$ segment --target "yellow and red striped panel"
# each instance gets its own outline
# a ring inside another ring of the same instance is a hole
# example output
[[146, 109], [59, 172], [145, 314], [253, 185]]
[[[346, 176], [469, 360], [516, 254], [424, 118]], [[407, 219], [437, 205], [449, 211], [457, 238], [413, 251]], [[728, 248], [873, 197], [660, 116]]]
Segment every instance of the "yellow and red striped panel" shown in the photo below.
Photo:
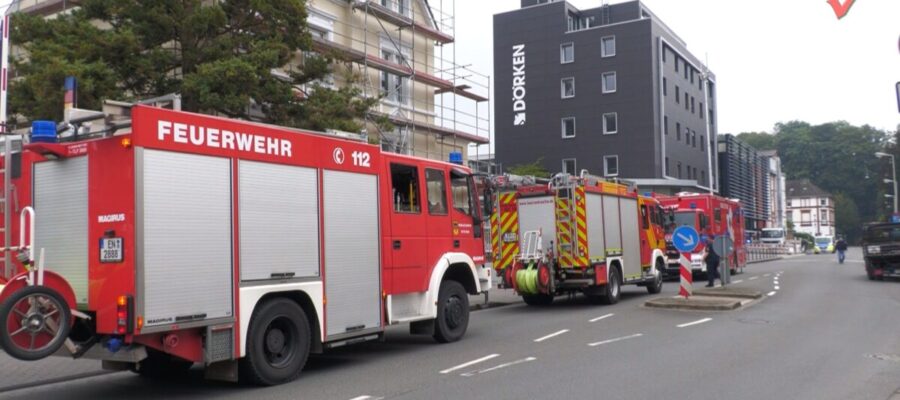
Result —
[[587, 229], [586, 216], [586, 199], [584, 186], [577, 186], [575, 190], [575, 199], [577, 242], [577, 248], [574, 252], [573, 260], [576, 267], [584, 267], [589, 264], [588, 255]]
[[573, 242], [571, 225], [572, 221], [569, 200], [565, 198], [557, 198], [555, 207], [557, 239], [557, 253], [559, 257], [559, 263], [562, 268], [571, 268], [573, 264], [573, 256], [572, 252], [574, 243]]
[[[519, 223], [517, 203], [517, 193], [513, 192], [508, 192], [499, 194], [499, 210], [498, 225], [499, 229], [495, 238], [497, 244], [495, 248], [499, 249], [495, 259], [494, 269], [499, 271], [511, 266], [514, 262], [516, 256], [519, 252]], [[507, 233], [511, 233], [515, 240], [507, 242], [502, 239]]]

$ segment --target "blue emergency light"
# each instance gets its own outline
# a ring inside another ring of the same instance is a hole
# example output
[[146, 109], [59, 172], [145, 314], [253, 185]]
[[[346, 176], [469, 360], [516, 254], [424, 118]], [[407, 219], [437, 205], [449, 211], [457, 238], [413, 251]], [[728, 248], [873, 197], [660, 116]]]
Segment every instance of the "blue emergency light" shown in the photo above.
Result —
[[462, 152], [450, 152], [449, 155], [449, 162], [454, 164], [461, 165], [463, 164]]
[[31, 142], [36, 143], [42, 142], [45, 143], [54, 143], [58, 142], [56, 126], [54, 121], [38, 120], [32, 122], [31, 137]]

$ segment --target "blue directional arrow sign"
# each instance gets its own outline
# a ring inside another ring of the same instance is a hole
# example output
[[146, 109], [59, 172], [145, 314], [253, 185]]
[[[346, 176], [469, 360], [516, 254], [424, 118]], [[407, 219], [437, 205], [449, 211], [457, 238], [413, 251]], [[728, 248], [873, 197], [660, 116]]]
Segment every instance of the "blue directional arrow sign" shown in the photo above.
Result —
[[700, 238], [697, 230], [689, 226], [680, 226], [673, 231], [672, 240], [674, 245], [680, 252], [691, 252], [696, 248], [700, 241]]

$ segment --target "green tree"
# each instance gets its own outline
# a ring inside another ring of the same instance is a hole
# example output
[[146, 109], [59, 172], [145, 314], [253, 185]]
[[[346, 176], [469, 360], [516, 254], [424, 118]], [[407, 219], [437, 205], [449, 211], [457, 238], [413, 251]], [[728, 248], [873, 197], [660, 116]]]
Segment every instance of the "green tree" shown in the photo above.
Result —
[[[306, 23], [306, 0], [234, 0], [211, 2], [200, 0], [83, 0], [80, 9], [53, 19], [21, 14], [13, 15], [12, 41], [28, 55], [12, 61], [17, 77], [11, 88], [11, 115], [19, 114], [26, 119], [61, 119], [63, 98], [61, 86], [65, 76], [74, 75], [79, 81], [78, 103], [81, 108], [99, 109], [102, 99], [134, 100], [172, 93], [181, 93], [183, 109], [312, 129], [333, 128], [355, 132], [362, 128], [360, 121], [378, 100], [361, 98], [358, 88], [333, 90], [314, 84], [329, 73], [335, 59], [330, 55], [304, 55], [302, 63], [296, 63], [298, 52], [311, 50], [312, 42]], [[308, 88], [305, 92], [297, 91], [303, 84]]]
[[746, 132], [738, 135], [736, 138], [758, 150], [773, 150], [777, 148], [777, 136], [766, 132]]
[[837, 193], [834, 195], [835, 219], [835, 224], [838, 233], [844, 235], [850, 243], [855, 243], [860, 239], [862, 222], [856, 205], [852, 198], [843, 193]]
[[509, 167], [508, 172], [515, 175], [528, 176], [532, 176], [542, 178], [550, 178], [550, 173], [543, 165], [543, 158], [540, 158], [532, 163], [520, 164]]

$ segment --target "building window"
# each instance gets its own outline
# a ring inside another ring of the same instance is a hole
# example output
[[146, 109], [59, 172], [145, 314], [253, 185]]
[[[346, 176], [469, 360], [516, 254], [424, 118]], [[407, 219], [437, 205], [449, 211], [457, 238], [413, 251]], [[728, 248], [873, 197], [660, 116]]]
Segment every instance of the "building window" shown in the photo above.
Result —
[[690, 109], [689, 108], [689, 95], [686, 91], [684, 94], [684, 105], [686, 110]]
[[667, 52], [668, 52], [666, 48], [663, 48], [662, 55], [662, 62], [665, 63], [667, 62]]
[[565, 64], [574, 62], [574, 43], [566, 43], [561, 45], [560, 50], [560, 60], [561, 64]]
[[602, 74], [602, 93], [612, 93], [616, 92], [616, 72], [607, 72]]
[[663, 81], [663, 95], [666, 96], [667, 96], [667, 80], [664, 76]]
[[668, 135], [668, 117], [666, 116], [664, 116], [664, 134], [667, 135]]
[[669, 157], [665, 157], [665, 170], [664, 172], [667, 177], [670, 173], [670, 166]]
[[566, 139], [567, 138], [571, 138], [575, 137], [576, 131], [575, 117], [569, 117], [561, 119], [561, 130], [562, 138]]
[[820, 199], [820, 205], [822, 206], [826, 206], [827, 204], [827, 199]]
[[700, 175], [700, 183], [702, 184], [706, 184], [706, 174], [705, 170], [701, 170]]
[[679, 72], [679, 57], [675, 56], [674, 59], [675, 63], [674, 64], [674, 70], [675, 72]]
[[677, 162], [677, 178], [680, 179], [682, 178], [682, 164], [681, 162]]
[[688, 79], [689, 70], [690, 68], [688, 65], [687, 61], [685, 59], [685, 64], [683, 74], [684, 72], [684, 79]]
[[676, 104], [679, 104], [680, 102], [680, 89], [678, 85], [675, 85], [675, 96]]
[[692, 131], [691, 136], [691, 141], [692, 147], [696, 148], [697, 142], [697, 136], [695, 131]]
[[705, 146], [704, 135], [700, 135], [700, 144], [701, 152], [705, 152]]
[[695, 72], [692, 68], [690, 71], [690, 79], [692, 85], [695, 81]]
[[703, 102], [699, 102], [699, 109], [701, 110], [699, 114], [700, 119], [704, 119], [704, 114], [702, 110], [704, 109], [704, 107]]
[[[381, 86], [385, 100], [395, 103], [404, 105], [408, 105], [410, 100], [409, 95], [409, 79], [403, 77], [385, 72], [381, 72]], [[405, 57], [391, 50], [383, 49], [382, 56], [385, 60], [399, 64], [405, 64]]]
[[603, 134], [613, 134], [617, 133], [617, 113], [604, 113], [603, 116]]
[[677, 122], [676, 123], [676, 140], [679, 141], [680, 141], [681, 137], [681, 124]]
[[820, 221], [822, 225], [827, 225], [828, 223], [829, 218], [828, 217], [828, 211], [826, 210], [821, 210], [820, 213]]
[[610, 177], [614, 176], [618, 176], [619, 172], [618, 167], [618, 158], [617, 154], [612, 156], [604, 156], [604, 176]]
[[601, 57], [612, 57], [616, 55], [616, 44], [614, 36], [610, 36], [601, 38]]
[[691, 112], [692, 114], [695, 113], [695, 99], [692, 95], [691, 100]]
[[561, 96], [563, 99], [567, 98], [571, 98], [575, 96], [575, 79], [572, 77], [568, 78], [563, 78], [561, 81]]
[[570, 159], [563, 159], [562, 162], [562, 172], [565, 173], [573, 175], [577, 175], [576, 164], [576, 159], [572, 158]]
[[381, 0], [381, 5], [401, 14], [406, 16], [410, 16], [411, 10], [409, 6], [409, 0]]
[[691, 140], [691, 131], [686, 125], [685, 128], [685, 133], [684, 131], [685, 136], [686, 144], [690, 144]]

